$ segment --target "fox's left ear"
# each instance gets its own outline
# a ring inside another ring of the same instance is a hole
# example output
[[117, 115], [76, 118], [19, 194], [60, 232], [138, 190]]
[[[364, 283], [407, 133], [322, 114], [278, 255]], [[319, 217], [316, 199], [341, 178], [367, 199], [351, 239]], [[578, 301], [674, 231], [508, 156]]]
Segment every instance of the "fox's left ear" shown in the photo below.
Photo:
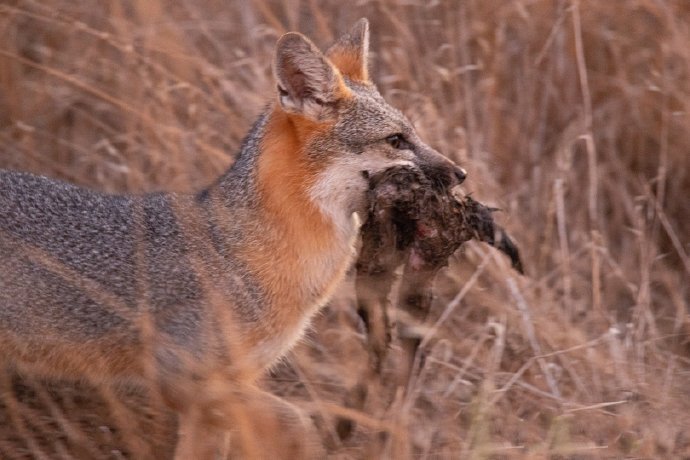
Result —
[[326, 55], [330, 60], [340, 71], [344, 75], [352, 80], [363, 82], [369, 82], [368, 67], [369, 35], [369, 24], [367, 18], [361, 18], [352, 28], [349, 32], [338, 39], [327, 51]]
[[284, 110], [291, 113], [297, 113], [317, 121], [332, 119], [335, 115], [338, 101], [347, 96], [347, 90], [339, 72], [312, 42], [301, 34], [292, 32], [284, 35], [277, 41], [274, 65], [274, 72], [278, 89], [279, 102]]

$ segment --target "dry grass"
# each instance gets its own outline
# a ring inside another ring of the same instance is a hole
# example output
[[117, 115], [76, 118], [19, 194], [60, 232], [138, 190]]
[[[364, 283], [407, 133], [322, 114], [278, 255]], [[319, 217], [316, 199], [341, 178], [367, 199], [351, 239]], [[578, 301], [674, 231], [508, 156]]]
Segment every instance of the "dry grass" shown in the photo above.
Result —
[[[505, 211], [499, 218], [519, 241], [529, 276], [518, 278], [495, 252], [482, 245], [468, 245], [438, 280], [434, 317], [448, 316], [426, 344], [427, 363], [404, 389], [388, 388], [360, 415], [347, 412], [342, 399], [366, 364], [363, 332], [353, 311], [351, 286], [347, 285], [315, 324], [313, 333], [264, 384], [313, 413], [330, 453], [339, 458], [601, 458], [678, 458], [690, 456], [690, 204], [690, 3], [683, 0], [629, 0], [625, 2], [523, 0], [361, 1], [348, 6], [336, 1], [179, 1], [140, 0], [92, 2], [4, 0], [0, 6], [0, 167], [27, 170], [108, 191], [190, 190], [206, 184], [230, 164], [242, 137], [273, 92], [269, 66], [275, 39], [286, 30], [301, 30], [323, 46], [363, 15], [372, 21], [373, 75], [385, 97], [410, 115], [424, 139], [470, 170], [466, 188], [482, 201], [495, 203]], [[8, 374], [0, 381], [0, 458], [119, 458], [139, 452], [171, 453], [175, 420], [155, 408], [139, 409], [146, 398], [136, 390], [60, 382], [34, 382]], [[360, 421], [352, 437], [340, 441], [333, 427], [342, 413]], [[394, 352], [387, 371], [396, 368]]]

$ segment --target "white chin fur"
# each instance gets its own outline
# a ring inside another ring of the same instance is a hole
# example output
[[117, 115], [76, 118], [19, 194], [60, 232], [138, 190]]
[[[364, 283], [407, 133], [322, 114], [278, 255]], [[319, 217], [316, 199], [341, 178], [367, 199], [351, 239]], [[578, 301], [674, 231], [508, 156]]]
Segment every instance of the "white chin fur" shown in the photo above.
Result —
[[326, 216], [330, 217], [336, 226], [346, 235], [358, 231], [361, 224], [360, 215], [353, 219], [353, 213], [363, 213], [365, 205], [365, 193], [368, 188], [368, 183], [362, 174], [362, 170], [373, 174], [394, 166], [413, 166], [412, 161], [401, 159], [393, 160], [362, 155], [336, 161], [322, 171], [310, 191], [310, 197]]

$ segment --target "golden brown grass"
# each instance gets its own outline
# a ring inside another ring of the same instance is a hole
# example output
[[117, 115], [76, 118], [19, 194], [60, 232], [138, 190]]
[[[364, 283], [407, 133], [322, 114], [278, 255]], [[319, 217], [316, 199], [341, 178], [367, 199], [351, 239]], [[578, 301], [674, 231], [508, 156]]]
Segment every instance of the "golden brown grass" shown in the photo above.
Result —
[[[190, 190], [206, 184], [230, 164], [241, 138], [274, 91], [269, 69], [274, 41], [287, 30], [300, 30], [323, 46], [363, 15], [372, 21], [373, 77], [388, 100], [405, 111], [427, 141], [470, 170], [465, 189], [505, 210], [499, 218], [520, 243], [529, 276], [518, 278], [496, 252], [479, 244], [468, 244], [437, 281], [434, 318], [445, 317], [426, 342], [426, 366], [402, 389], [388, 388], [360, 414], [345, 409], [343, 398], [366, 364], [363, 332], [353, 311], [351, 286], [347, 284], [316, 323], [310, 337], [264, 383], [314, 415], [329, 452], [339, 458], [622, 458], [679, 458], [690, 455], [690, 171], [690, 3], [683, 0], [573, 1], [520, 0], [364, 1], [346, 5], [337, 1], [180, 1], [141, 0], [93, 2], [5, 0], [0, 6], [0, 167], [33, 171], [108, 191]], [[140, 390], [82, 383], [31, 381], [6, 373], [0, 383], [0, 458], [115, 458], [171, 454], [175, 419], [154, 406]], [[339, 414], [359, 421], [353, 436], [341, 441], [333, 428]], [[394, 352], [387, 371], [397, 367]]]

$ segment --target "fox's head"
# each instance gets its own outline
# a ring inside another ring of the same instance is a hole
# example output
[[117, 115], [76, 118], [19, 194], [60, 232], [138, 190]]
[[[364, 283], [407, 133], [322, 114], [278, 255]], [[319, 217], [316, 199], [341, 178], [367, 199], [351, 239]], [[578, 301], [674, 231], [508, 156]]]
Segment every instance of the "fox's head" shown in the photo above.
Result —
[[281, 37], [276, 45], [274, 71], [278, 101], [271, 115], [265, 147], [275, 150], [274, 155], [282, 158], [264, 159], [274, 174], [282, 164], [283, 169], [296, 168], [294, 175], [283, 171], [285, 180], [300, 181], [306, 189], [306, 195], [323, 213], [333, 218], [336, 223], [348, 221], [352, 213], [365, 211], [368, 176], [396, 165], [415, 165], [434, 183], [441, 187], [449, 187], [461, 183], [465, 178], [466, 172], [423, 142], [418, 136], [409, 120], [399, 111], [386, 103], [369, 77], [367, 66], [369, 35], [367, 19], [360, 19], [350, 31], [323, 53], [306, 37], [298, 33], [289, 33]]

